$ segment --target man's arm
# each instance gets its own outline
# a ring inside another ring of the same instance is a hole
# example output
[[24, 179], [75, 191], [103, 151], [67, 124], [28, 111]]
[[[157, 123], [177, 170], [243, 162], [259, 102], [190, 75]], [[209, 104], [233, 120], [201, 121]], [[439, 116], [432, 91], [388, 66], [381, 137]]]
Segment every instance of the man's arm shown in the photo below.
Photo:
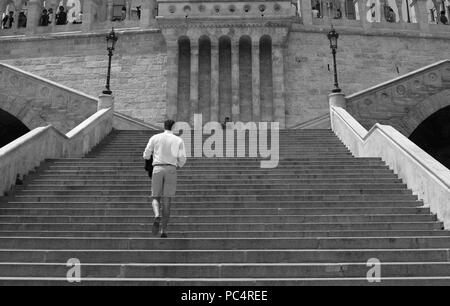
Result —
[[186, 155], [185, 147], [184, 142], [182, 139], [181, 141], [178, 153], [177, 161], [178, 165], [180, 168], [184, 166], [187, 160]]
[[153, 154], [154, 146], [154, 139], [152, 136], [149, 141], [143, 154], [143, 158], [147, 160], [149, 160], [152, 154]]

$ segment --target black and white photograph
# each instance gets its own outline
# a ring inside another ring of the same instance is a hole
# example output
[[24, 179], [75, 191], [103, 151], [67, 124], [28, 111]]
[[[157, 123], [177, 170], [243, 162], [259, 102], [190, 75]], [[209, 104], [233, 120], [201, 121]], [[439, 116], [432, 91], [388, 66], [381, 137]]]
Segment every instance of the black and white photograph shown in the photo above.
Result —
[[298, 287], [333, 287], [450, 286], [450, 0], [0, 0], [0, 286], [151, 287], [149, 305], [159, 292], [169, 304], [281, 304], [281, 289], [300, 295]]

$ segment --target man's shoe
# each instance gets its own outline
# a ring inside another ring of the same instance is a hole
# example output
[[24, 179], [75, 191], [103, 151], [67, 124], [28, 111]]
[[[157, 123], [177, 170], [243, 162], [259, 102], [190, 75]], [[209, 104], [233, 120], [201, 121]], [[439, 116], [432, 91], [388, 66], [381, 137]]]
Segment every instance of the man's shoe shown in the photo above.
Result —
[[160, 226], [161, 218], [162, 217], [156, 217], [153, 224], [152, 231], [152, 233], [155, 237], [158, 234]]
[[167, 234], [166, 233], [162, 233], [161, 236], [161, 238], [167, 238]]

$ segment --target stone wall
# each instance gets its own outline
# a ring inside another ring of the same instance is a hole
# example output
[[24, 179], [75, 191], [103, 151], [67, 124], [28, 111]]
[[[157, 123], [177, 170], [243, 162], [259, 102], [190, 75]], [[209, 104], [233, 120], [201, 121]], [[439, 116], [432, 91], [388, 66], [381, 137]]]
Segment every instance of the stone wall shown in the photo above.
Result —
[[[404, 35], [392, 35], [388, 33], [376, 35], [352, 34], [348, 31], [340, 29], [338, 56], [339, 83], [345, 94], [350, 94], [448, 57], [450, 40], [443, 38], [408, 37]], [[80, 34], [73, 37], [31, 38], [0, 41], [0, 60], [36, 74], [89, 94], [96, 96], [103, 90], [107, 65], [106, 48], [103, 35]], [[130, 116], [155, 124], [160, 124], [164, 119], [166, 112], [166, 97], [165, 93], [166, 79], [166, 45], [161, 34], [153, 30], [125, 32], [120, 35], [113, 62], [112, 89], [116, 98], [116, 110]], [[291, 127], [328, 113], [327, 96], [333, 84], [332, 60], [325, 31], [304, 31], [297, 29], [290, 33], [285, 51], [286, 95], [287, 127]]]
[[[30, 72], [97, 97], [105, 87], [107, 61], [105, 35], [89, 35], [83, 34], [75, 37], [54, 37], [42, 39], [30, 38], [19, 40], [1, 40], [0, 45], [0, 61], [16, 66]], [[119, 34], [119, 39], [113, 59], [112, 71], [111, 88], [115, 96], [115, 110], [124, 114], [153, 123], [162, 122], [165, 115], [165, 75], [166, 49], [163, 37], [152, 30], [145, 33]]]
[[[337, 60], [339, 75], [339, 84], [343, 91], [348, 95], [378, 84], [430, 64], [449, 57], [450, 40], [442, 38], [425, 38], [398, 36], [391, 36], [387, 33], [383, 35], [339, 35]], [[286, 104], [287, 114], [287, 126], [289, 127], [306, 121], [328, 112], [327, 96], [333, 86], [333, 70], [331, 54], [328, 41], [324, 33], [291, 32], [285, 59], [287, 94]]]

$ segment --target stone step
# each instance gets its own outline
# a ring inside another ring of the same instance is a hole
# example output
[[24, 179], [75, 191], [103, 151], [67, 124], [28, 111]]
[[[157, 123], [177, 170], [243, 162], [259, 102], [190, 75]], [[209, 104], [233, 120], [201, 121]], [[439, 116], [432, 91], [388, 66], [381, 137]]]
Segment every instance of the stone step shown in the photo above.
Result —
[[[111, 278], [119, 276], [127, 278], [143, 278], [147, 277], [162, 278], [181, 278], [185, 277], [206, 279], [211, 278], [263, 278], [268, 276], [287, 279], [300, 277], [319, 278], [342, 277], [363, 277], [367, 275], [368, 269], [366, 262], [363, 263], [310, 263], [279, 263], [237, 264], [233, 263], [213, 264], [207, 264], [201, 263], [197, 264], [161, 263], [156, 264], [146, 263], [97, 264], [83, 263], [81, 271], [81, 277]], [[407, 277], [426, 277], [439, 276], [444, 277], [450, 274], [450, 263], [446, 262], [389, 263], [383, 262], [380, 266], [384, 277], [393, 277], [400, 275]], [[0, 275], [15, 277], [62, 277], [67, 275], [68, 269], [66, 263], [0, 263]]]
[[[280, 186], [317, 186], [319, 190], [321, 186], [347, 186], [350, 188], [354, 186], [368, 186], [373, 184], [373, 186], [396, 185], [404, 185], [401, 180], [395, 177], [388, 178], [380, 178], [368, 179], [362, 178], [341, 180], [335, 179], [257, 179], [253, 180], [241, 179], [223, 179], [213, 182], [202, 180], [188, 180], [178, 181], [178, 186], [190, 185], [191, 186], [208, 186], [212, 185], [219, 186], [227, 185], [234, 186], [257, 186], [261, 185]], [[71, 179], [62, 180], [42, 179], [38, 178], [33, 180], [27, 187], [38, 186], [54, 186], [52, 187], [76, 186], [149, 186], [151, 183], [148, 177], [141, 179], [121, 179], [113, 180], [107, 179], [89, 180]]]
[[355, 263], [366, 262], [370, 258], [377, 258], [382, 262], [449, 262], [447, 249], [370, 249], [366, 250], [356, 249], [347, 249], [341, 250], [337, 249], [305, 250], [249, 250], [244, 248], [232, 250], [98, 250], [94, 249], [82, 250], [14, 250], [0, 249], [0, 261], [4, 263], [20, 262], [25, 263], [53, 263], [57, 262], [64, 263], [70, 258], [78, 258], [81, 263], [155, 263], [231, 263]]
[[[345, 215], [374, 214], [430, 214], [430, 209], [427, 207], [392, 207], [370, 208], [356, 208], [351, 208], [231, 208], [225, 209], [221, 208], [199, 209], [189, 209], [171, 208], [171, 216], [204, 215], [202, 216], [213, 215], [283, 215], [334, 215], [341, 214]], [[8, 208], [0, 207], [0, 215], [75, 215], [102, 216], [141, 215], [150, 216], [154, 213], [151, 207], [144, 209], [117, 208], [97, 209], [93, 208], [89, 209], [85, 209], [73, 207], [69, 208], [63, 208], [47, 207], [31, 209], [32, 208]]]
[[214, 238], [169, 238], [165, 239], [155, 238], [95, 238], [25, 237], [0, 237], [0, 244], [3, 249], [46, 249], [50, 250], [61, 249], [90, 249], [145, 250], [155, 250], [159, 249], [170, 250], [217, 250], [244, 249], [253, 250], [282, 249], [381, 249], [391, 248], [396, 249], [423, 249], [446, 248], [450, 242], [450, 237], [364, 237], [338, 238], [334, 237], [320, 238], [227, 238], [218, 239]]
[[[363, 184], [298, 184], [260, 184], [209, 184], [205, 183], [193, 184], [184, 183], [182, 184], [178, 183], [176, 187], [180, 190], [186, 190], [187, 187], [191, 190], [215, 189], [213, 190], [234, 189], [257, 190], [277, 189], [275, 190], [294, 189], [331, 189], [336, 190], [340, 189], [349, 190], [359, 190], [363, 189], [367, 190], [382, 189], [405, 189], [407, 188], [405, 184], [397, 183], [384, 184], [380, 183], [370, 184], [369, 183]], [[120, 184], [112, 185], [103, 184], [75, 185], [55, 185], [50, 183], [30, 184], [26, 185], [26, 190], [76, 190], [80, 191], [93, 190], [106, 190], [127, 191], [131, 188], [138, 190], [147, 190], [151, 185], [150, 180], [144, 184]]]
[[[395, 201], [302, 201], [258, 201], [230, 202], [226, 201], [222, 202], [180, 202], [172, 209], [185, 209], [189, 210], [196, 209], [206, 210], [215, 209], [261, 209], [265, 208], [274, 209], [319, 208], [378, 208], [401, 207], [419, 207], [423, 206], [423, 202], [419, 201], [406, 201], [399, 200]], [[74, 208], [83, 209], [88, 208], [93, 209], [100, 208], [131, 209], [136, 208], [141, 209], [150, 208], [150, 199], [144, 201], [138, 202], [77, 202], [67, 201], [63, 202], [59, 201], [53, 202], [27, 202], [11, 201], [1, 206], [3, 208], [26, 208], [30, 209], [37, 208], [50, 208], [54, 209], [61, 208]]]
[[[330, 222], [324, 223], [266, 223], [227, 223], [221, 222], [192, 224], [194, 223], [170, 223], [168, 229], [171, 232], [186, 232], [199, 231], [204, 232], [223, 231], [227, 232], [236, 231], [262, 231], [266, 232], [281, 231], [340, 231], [395, 230], [401, 231], [410, 230], [418, 230], [422, 231], [437, 230], [442, 230], [442, 223], [435, 221], [429, 221], [425, 222], [358, 222], [346, 223], [342, 222], [334, 223]], [[0, 224], [0, 231], [76, 231], [82, 229], [86, 231], [142, 231], [151, 232], [153, 219], [151, 217], [151, 222], [139, 223], [57, 223], [8, 223], [4, 222]]]
[[[399, 179], [394, 173], [372, 174], [374, 173], [363, 174], [357, 173], [333, 174], [269, 174], [252, 174], [248, 175], [242, 174], [233, 174], [227, 175], [219, 173], [204, 175], [178, 175], [178, 182], [182, 184], [188, 181], [196, 180], [197, 181], [210, 182], [212, 181], [217, 182], [225, 180], [267, 180], [278, 180], [284, 178], [288, 180], [324, 180], [343, 181], [349, 179], [357, 180], [362, 179]], [[124, 181], [143, 180], [149, 180], [148, 175], [144, 170], [140, 175], [108, 175], [104, 174], [100, 175], [88, 174], [39, 174], [39, 179], [62, 180], [94, 180], [115, 179]]]
[[[195, 223], [193, 224], [222, 222], [227, 223], [247, 223], [251, 224], [256, 223], [326, 223], [347, 222], [345, 223], [358, 222], [422, 222], [437, 221], [436, 215], [426, 214], [353, 214], [346, 215], [342, 214], [330, 215], [213, 215], [175, 215], [171, 216], [171, 224], [182, 223]], [[0, 223], [50, 223], [54, 222], [71, 223], [153, 223], [153, 213], [146, 215], [97, 216], [87, 215], [17, 215], [0, 215]]]
[[[263, 189], [259, 190], [243, 189], [216, 189], [214, 188], [193, 190], [192, 188], [177, 188], [177, 197], [189, 196], [190, 195], [196, 196], [203, 195], [207, 196], [212, 194], [217, 195], [242, 195], [246, 196], [255, 195], [272, 195], [281, 193], [285, 196], [290, 195], [315, 195], [319, 194], [324, 195], [373, 195], [377, 194], [390, 195], [410, 195], [412, 194], [411, 190], [402, 188], [390, 189]], [[127, 195], [136, 196], [148, 196], [149, 188], [139, 189], [130, 189], [126, 190], [107, 190], [105, 189], [91, 190], [24, 190], [20, 193], [25, 196], [43, 196], [52, 195], [56, 196], [60, 195], [69, 196], [71, 195], [75, 197], [81, 195], [85, 196], [89, 195], [98, 196], [123, 196]]]
[[[414, 230], [409, 231], [405, 230], [400, 231], [378, 230], [367, 231], [355, 230], [349, 230], [347, 231], [174, 231], [170, 232], [170, 238], [263, 238], [270, 238], [274, 237], [283, 238], [308, 237], [389, 237], [406, 236], [410, 237], [419, 236], [450, 236], [450, 232], [439, 230], [430, 230], [426, 231]], [[15, 230], [13, 231], [0, 231], [0, 236], [5, 237], [89, 237], [112, 238], [128, 237], [131, 238], [147, 238], [152, 237], [151, 231], [59, 231], [27, 231]]]
[[[382, 282], [368, 282], [367, 277], [353, 278], [346, 277], [342, 278], [274, 278], [267, 277], [263, 278], [238, 279], [234, 278], [201, 278], [197, 279], [193, 278], [138, 278], [140, 279], [112, 277], [113, 278], [83, 278], [81, 283], [76, 284], [83, 286], [184, 286], [188, 287], [223, 286], [233, 287], [242, 286], [323, 286], [450, 286], [450, 277], [386, 277], [382, 278]], [[55, 278], [39, 277], [0, 277], [0, 285], [7, 286], [73, 286], [73, 283], [69, 283], [66, 277]]]
[[[280, 160], [280, 163], [302, 163], [307, 161], [311, 162], [320, 163], [327, 162], [336, 163], [349, 162], [347, 163], [369, 162], [373, 162], [385, 164], [380, 158], [366, 157], [362, 157], [356, 158], [351, 156], [347, 156], [336, 158], [323, 158], [319, 156], [311, 157], [300, 157], [292, 158], [285, 157]], [[119, 161], [112, 159], [108, 159], [90, 158], [86, 157], [84, 158], [76, 158], [54, 159], [47, 159], [46, 162], [58, 164], [61, 163], [67, 164], [86, 163], [100, 164], [105, 163], [117, 163], [121, 164], [136, 163], [142, 163], [142, 157], [128, 161]], [[188, 160], [189, 163], [198, 163], [202, 165], [206, 164], [219, 162], [224, 163], [238, 164], [243, 163], [258, 163], [262, 159], [244, 157], [242, 158], [206, 158], [190, 157]]]
[[[192, 202], [204, 202], [225, 201], [229, 202], [256, 201], [296, 201], [294, 200], [303, 201], [363, 201], [367, 200], [369, 201], [384, 200], [393, 201], [398, 200], [409, 201], [413, 201], [417, 200], [417, 196], [404, 194], [400, 195], [386, 195], [382, 194], [378, 195], [283, 195], [244, 195], [197, 195], [175, 196], [173, 203], [182, 203], [187, 201]], [[23, 201], [27, 202], [31, 201], [38, 202], [55, 202], [60, 201], [83, 202], [89, 201], [116, 202], [131, 202], [148, 200], [149, 195], [147, 196], [91, 196], [77, 195], [76, 197], [72, 196], [54, 195], [56, 196], [31, 196], [22, 195], [20, 196], [16, 196], [16, 201]]]
[[[380, 170], [389, 169], [389, 167], [385, 165], [341, 165], [337, 164], [333, 165], [307, 165], [280, 165], [276, 168], [279, 170], [284, 170], [288, 171], [293, 170], [309, 171], [318, 169], [319, 170], [355, 170], [359, 169], [364, 170]], [[119, 172], [125, 171], [126, 173], [130, 171], [143, 171], [143, 162], [141, 165], [131, 166], [88, 166], [90, 165], [82, 166], [50, 166], [46, 172], [53, 171], [78, 171], [82, 172], [87, 171], [110, 171]], [[203, 166], [187, 164], [177, 172], [179, 173], [195, 171], [236, 171], [238, 172], [246, 170], [251, 171], [259, 169], [261, 165], [235, 166], [217, 165]]]

